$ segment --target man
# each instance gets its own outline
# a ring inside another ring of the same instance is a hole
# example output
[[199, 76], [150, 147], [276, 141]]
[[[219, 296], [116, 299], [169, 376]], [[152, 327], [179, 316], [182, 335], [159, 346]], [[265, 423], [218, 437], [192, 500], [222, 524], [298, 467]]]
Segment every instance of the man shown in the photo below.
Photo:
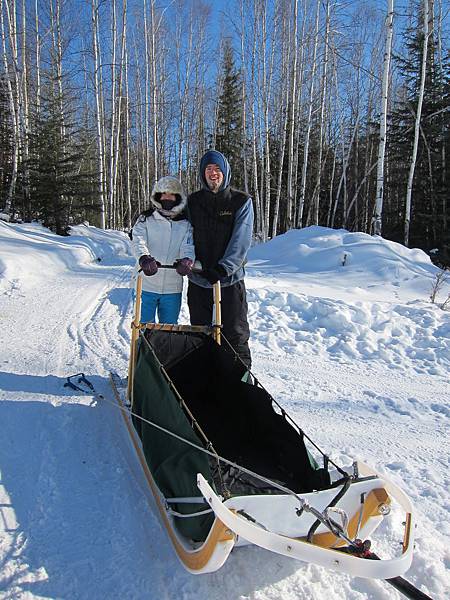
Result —
[[231, 168], [225, 156], [216, 150], [208, 150], [200, 160], [200, 178], [203, 185], [202, 189], [188, 196], [188, 212], [194, 231], [194, 242], [196, 259], [201, 261], [203, 271], [199, 274], [193, 273], [189, 276], [188, 295], [188, 303], [192, 325], [203, 325], [211, 323], [213, 302], [212, 286], [220, 280], [221, 286], [223, 334], [250, 370], [251, 358], [248, 342], [250, 333], [247, 318], [248, 310], [244, 280], [246, 256], [251, 244], [253, 229], [253, 207], [251, 198], [246, 193], [230, 188]]

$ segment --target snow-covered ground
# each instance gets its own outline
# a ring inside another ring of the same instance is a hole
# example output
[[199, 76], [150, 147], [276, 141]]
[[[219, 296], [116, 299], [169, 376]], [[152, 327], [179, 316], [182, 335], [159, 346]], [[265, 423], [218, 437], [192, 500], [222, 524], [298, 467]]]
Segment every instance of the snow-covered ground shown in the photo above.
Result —
[[[179, 565], [168, 539], [145, 498], [145, 483], [129, 450], [120, 415], [109, 401], [108, 370], [126, 375], [131, 314], [130, 277], [133, 264], [126, 235], [78, 225], [69, 237], [58, 237], [37, 224], [0, 224], [0, 598], [244, 600], [292, 599], [398, 599], [400, 594], [383, 582], [346, 577], [255, 548], [236, 549], [220, 572], [192, 577]], [[355, 456], [377, 467], [405, 489], [415, 504], [418, 520], [415, 560], [406, 577], [436, 600], [450, 597], [449, 505], [450, 315], [428, 300], [436, 270], [425, 253], [367, 235], [314, 227], [290, 232], [251, 250], [247, 280], [254, 371], [262, 382], [320, 446], [342, 463]], [[82, 370], [106, 398], [102, 402], [63, 387], [66, 377]], [[387, 530], [376, 550], [383, 554], [390, 542]], [[183, 307], [182, 322], [188, 322], [187, 306]], [[441, 301], [450, 293], [449, 284], [441, 293]]]

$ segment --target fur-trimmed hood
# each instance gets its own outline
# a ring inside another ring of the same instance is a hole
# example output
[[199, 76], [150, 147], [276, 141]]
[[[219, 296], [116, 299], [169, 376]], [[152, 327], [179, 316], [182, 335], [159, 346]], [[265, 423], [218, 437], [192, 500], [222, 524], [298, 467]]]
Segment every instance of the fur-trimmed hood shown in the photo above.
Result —
[[[150, 199], [151, 204], [162, 214], [171, 218], [181, 213], [186, 206], [187, 199], [186, 194], [180, 181], [175, 176], [166, 176], [159, 179], [154, 185]], [[176, 195], [180, 198], [180, 202], [173, 207], [170, 211], [163, 209], [161, 203], [159, 202], [159, 198], [162, 193], [168, 193]]]

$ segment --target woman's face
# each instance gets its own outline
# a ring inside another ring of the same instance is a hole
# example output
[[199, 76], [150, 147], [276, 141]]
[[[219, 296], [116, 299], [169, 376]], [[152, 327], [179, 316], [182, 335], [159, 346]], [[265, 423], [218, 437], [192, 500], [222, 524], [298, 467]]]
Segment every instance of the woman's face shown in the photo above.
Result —
[[163, 192], [161, 195], [160, 200], [165, 200], [174, 201], [176, 200], [176, 196], [174, 194]]

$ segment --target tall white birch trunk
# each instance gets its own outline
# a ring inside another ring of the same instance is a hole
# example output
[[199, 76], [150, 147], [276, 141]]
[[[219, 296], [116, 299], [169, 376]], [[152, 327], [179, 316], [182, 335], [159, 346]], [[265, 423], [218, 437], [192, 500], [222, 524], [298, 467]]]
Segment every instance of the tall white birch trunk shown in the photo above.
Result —
[[302, 167], [301, 186], [300, 185], [298, 212], [297, 217], [297, 227], [301, 228], [302, 226], [304, 207], [305, 201], [306, 183], [309, 154], [309, 148], [312, 123], [312, 116], [314, 96], [314, 87], [317, 64], [317, 51], [319, 35], [320, 5], [321, 1], [317, 0], [316, 9], [313, 54], [312, 61], [311, 74], [310, 89], [308, 109], [307, 122], [304, 140], [304, 154]]
[[[273, 73], [274, 51], [274, 44], [272, 44], [269, 64], [266, 65], [267, 30], [267, 22], [268, 18], [267, 11], [267, 4], [265, 4], [262, 17], [263, 21], [262, 33], [263, 37], [262, 43], [264, 57], [263, 60], [263, 86], [264, 134], [264, 156], [263, 160], [264, 172], [264, 181], [265, 189], [263, 211], [263, 221], [262, 225], [263, 241], [267, 240], [269, 232], [270, 206], [271, 200], [271, 169], [270, 146], [270, 123], [269, 116]], [[278, 27], [276, 18], [274, 25], [273, 38], [276, 39]]]
[[[258, 152], [256, 115], [259, 114], [259, 110], [257, 98], [257, 91], [258, 87], [255, 82], [256, 76], [256, 48], [257, 38], [256, 33], [254, 33], [253, 40], [251, 62], [251, 77], [252, 87], [251, 91], [252, 99], [251, 122], [252, 132], [252, 152], [253, 156], [252, 165], [252, 175], [256, 213], [255, 217], [257, 234], [261, 234], [262, 226], [262, 221], [261, 196], [259, 187], [258, 166]], [[255, 16], [254, 27], [256, 31], [256, 14]]]
[[55, 39], [57, 84], [61, 125], [61, 138], [63, 141], [63, 146], [66, 135], [64, 107], [63, 90], [63, 58], [62, 47], [61, 24], [61, 0], [56, 0], [56, 14], [54, 24], [52, 21], [52, 32], [54, 28], [54, 32], [53, 35], [56, 35]]
[[284, 86], [285, 92], [282, 97], [280, 132], [279, 135], [280, 140], [278, 162], [279, 164], [277, 182], [276, 195], [272, 221], [271, 238], [276, 237], [278, 230], [279, 214], [285, 158], [286, 148], [286, 140], [288, 135], [289, 119], [289, 103], [291, 92], [291, 88], [287, 83], [289, 79], [291, 56], [290, 51], [291, 47], [290, 24], [289, 14], [286, 14], [282, 30], [282, 40], [283, 38], [282, 51], [281, 81], [286, 83]]
[[150, 0], [150, 15], [151, 19], [150, 38], [151, 74], [151, 97], [152, 119], [152, 134], [153, 148], [154, 170], [154, 178], [156, 182], [159, 177], [159, 153], [158, 132], [157, 109], [157, 84], [156, 61], [156, 36], [155, 13], [155, 0]]
[[36, 56], [36, 64], [35, 62], [36, 71], [35, 75], [36, 79], [36, 94], [35, 98], [36, 106], [36, 112], [39, 117], [40, 112], [41, 94], [41, 47], [42, 43], [41, 38], [39, 25], [39, 21], [38, 0], [35, 0], [35, 34]]
[[126, 102], [125, 121], [126, 143], [126, 179], [125, 183], [126, 187], [126, 199], [127, 217], [126, 226], [129, 231], [131, 228], [132, 209], [131, 200], [131, 188], [130, 165], [131, 160], [130, 151], [131, 144], [130, 127], [130, 99], [129, 92], [128, 69], [128, 51], [126, 48], [125, 59], [125, 92]]
[[121, 38], [120, 55], [119, 72], [117, 82], [117, 107], [112, 108], [117, 111], [115, 131], [114, 153], [112, 159], [112, 166], [113, 172], [112, 183], [114, 191], [115, 209], [113, 216], [113, 227], [117, 227], [117, 219], [119, 214], [118, 207], [118, 202], [119, 198], [117, 181], [118, 181], [119, 154], [120, 146], [121, 121], [122, 113], [122, 102], [123, 98], [122, 93], [125, 55], [126, 39], [127, 17], [127, 0], [122, 0], [122, 25]]
[[100, 207], [100, 225], [104, 230], [106, 226], [105, 193], [104, 150], [103, 140], [104, 138], [104, 123], [102, 116], [100, 89], [99, 80], [99, 71], [101, 68], [101, 58], [98, 40], [98, 29], [99, 11], [98, 0], [91, 0], [92, 39], [94, 59], [94, 91], [96, 112], [97, 156], [98, 182], [97, 182]]
[[112, 52], [111, 57], [111, 119], [109, 151], [109, 170], [108, 209], [108, 226], [112, 226], [114, 216], [115, 194], [114, 180], [115, 172], [114, 162], [115, 154], [116, 128], [116, 64], [117, 42], [117, 25], [116, 0], [112, 0], [111, 15]]
[[[8, 17], [8, 33], [6, 30], [4, 20], [4, 1], [0, 0], [0, 17], [2, 44], [2, 51], [9, 105], [13, 123], [13, 150], [11, 170], [11, 180], [5, 200], [4, 212], [9, 215], [11, 214], [13, 196], [14, 196], [17, 179], [20, 147], [20, 107], [19, 102], [20, 92], [18, 82], [18, 74], [16, 37], [15, 19], [12, 25], [10, 8], [14, 11], [15, 15], [15, 2], [11, 8], [5, 0], [5, 6]], [[13, 64], [11, 69], [8, 60], [7, 37], [9, 37], [11, 49], [13, 56]], [[15, 89], [13, 87], [10, 76], [11, 70], [14, 75]], [[11, 24], [14, 30], [11, 31]]]
[[321, 99], [319, 123], [319, 151], [317, 163], [317, 176], [315, 186], [312, 197], [311, 208], [312, 218], [311, 222], [315, 225], [319, 225], [319, 212], [322, 170], [323, 146], [324, 125], [325, 111], [325, 106], [327, 83], [329, 44], [330, 22], [330, 2], [327, 0], [326, 7], [326, 24], [324, 42], [324, 53], [322, 77], [321, 92]]
[[424, 93], [425, 86], [426, 70], [428, 50], [429, 26], [429, 7], [428, 0], [423, 0], [423, 33], [424, 35], [420, 82], [418, 100], [415, 123], [413, 148], [407, 186], [406, 197], [404, 232], [404, 244], [408, 247], [409, 241], [410, 226], [412, 203], [412, 192], [414, 175], [417, 156], [421, 117]]
[[22, 154], [24, 178], [24, 195], [27, 206], [29, 206], [30, 197], [29, 180], [29, 167], [28, 163], [29, 155], [29, 111], [28, 88], [28, 66], [26, 40], [26, 32], [27, 28], [26, 21], [26, 13], [25, 0], [22, 0], [22, 24], [21, 47], [21, 69], [22, 71], [21, 86], [23, 102], [22, 110], [23, 114], [22, 125]]
[[[178, 99], [179, 106], [177, 152], [177, 169], [178, 177], [181, 178], [183, 168], [187, 162], [188, 131], [189, 127], [188, 119], [189, 101], [190, 83], [193, 67], [194, 43], [194, 20], [191, 7], [189, 14], [189, 20], [186, 24], [186, 17], [180, 6], [180, 14], [177, 22], [175, 47], [176, 53], [176, 72]], [[187, 50], [183, 52], [183, 32], [187, 32], [188, 39], [187, 44]]]
[[[246, 65], [245, 42], [245, 38], [246, 30], [244, 18], [244, 5], [243, 0], [240, 0], [240, 13], [241, 19], [240, 44], [242, 77], [242, 119], [241, 123], [244, 139], [246, 139], [247, 125], [246, 113], [247, 101], [246, 78]], [[248, 178], [247, 149], [244, 144], [242, 151], [242, 157], [244, 177], [244, 191], [248, 194], [249, 185]]]
[[[299, 162], [300, 143], [303, 133], [300, 126], [301, 120], [300, 116], [303, 104], [304, 79], [305, 75], [306, 61], [309, 65], [309, 60], [305, 60], [306, 42], [305, 37], [305, 33], [307, 22], [308, 11], [306, 9], [306, 0], [303, 0], [302, 5], [303, 12], [301, 33], [300, 38], [300, 49], [298, 63], [298, 76], [296, 113], [297, 115], [294, 131], [294, 144], [293, 167], [293, 197], [298, 199], [298, 194], [299, 184], [298, 180]], [[298, 202], [294, 202], [293, 213], [294, 223], [297, 224], [298, 207]]]
[[385, 24], [386, 30], [386, 36], [383, 71], [380, 119], [380, 134], [378, 154], [375, 210], [373, 220], [373, 231], [374, 235], [381, 236], [382, 232], [383, 199], [384, 193], [384, 169], [387, 127], [387, 112], [389, 88], [390, 70], [390, 65], [392, 50], [393, 29], [394, 7], [394, 0], [387, 0], [388, 7], [388, 11]]
[[291, 82], [291, 88], [290, 99], [288, 107], [289, 120], [288, 137], [287, 182], [286, 225], [287, 229], [291, 229], [293, 224], [293, 207], [294, 203], [293, 186], [294, 154], [294, 134], [296, 118], [297, 79], [298, 42], [298, 0], [293, 0], [293, 50], [292, 59]]
[[[437, 31], [437, 38], [438, 58], [439, 70], [441, 81], [440, 97], [443, 103], [444, 97], [443, 70], [443, 46], [442, 41], [443, 21], [444, 17], [442, 7], [442, 0], [438, 0]], [[445, 187], [448, 169], [446, 153], [446, 143], [441, 143], [441, 169], [442, 173], [441, 178], [442, 186]], [[447, 206], [448, 200], [445, 194], [443, 194], [442, 201], [443, 223], [443, 230], [448, 232], [449, 222], [448, 224], [449, 216], [447, 213]], [[441, 131], [442, 139], [445, 139], [445, 125], [444, 114], [442, 113], [441, 118]]]
[[147, 8], [147, 0], [143, 0], [144, 24], [145, 59], [144, 97], [145, 109], [144, 134], [144, 144], [142, 157], [143, 163], [142, 173], [143, 175], [144, 205], [148, 206], [150, 195], [150, 102], [149, 98], [150, 86], [150, 64], [149, 39], [148, 19]]

